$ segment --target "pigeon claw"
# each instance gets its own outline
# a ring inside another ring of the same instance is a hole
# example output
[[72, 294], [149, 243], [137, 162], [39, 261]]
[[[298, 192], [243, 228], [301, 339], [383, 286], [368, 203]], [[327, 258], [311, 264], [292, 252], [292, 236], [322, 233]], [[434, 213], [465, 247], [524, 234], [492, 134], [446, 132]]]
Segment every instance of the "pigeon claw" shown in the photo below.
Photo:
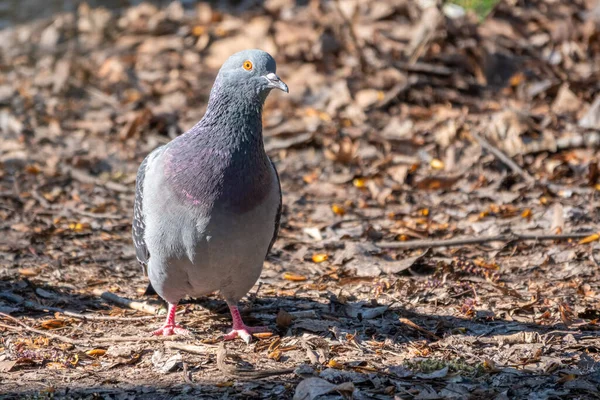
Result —
[[177, 324], [167, 324], [162, 327], [152, 332], [152, 336], [167, 336], [176, 335], [191, 336], [191, 333], [186, 329]]
[[268, 332], [268, 328], [264, 326], [258, 327], [249, 327], [244, 325], [237, 329], [232, 329], [229, 333], [224, 336], [224, 340], [232, 340], [239, 337], [247, 344], [251, 343], [253, 333], [257, 333]]

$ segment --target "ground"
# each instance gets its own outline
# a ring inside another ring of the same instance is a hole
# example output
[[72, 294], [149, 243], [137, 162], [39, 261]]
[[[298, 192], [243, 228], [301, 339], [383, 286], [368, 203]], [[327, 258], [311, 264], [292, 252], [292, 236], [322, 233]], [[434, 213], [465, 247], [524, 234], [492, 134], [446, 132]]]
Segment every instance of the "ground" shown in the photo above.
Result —
[[[600, 144], [600, 7], [592, 1], [518, 1], [469, 10], [450, 6], [421, 8], [415, 1], [271, 1], [212, 6], [207, 3], [145, 3], [129, 8], [109, 10], [81, 5], [76, 10], [13, 25], [0, 30], [0, 305], [0, 398], [165, 398], [400, 399], [471, 398], [517, 399], [598, 398], [600, 384], [599, 329], [600, 272], [598, 148]], [[249, 325], [268, 325], [272, 333], [256, 335], [251, 343], [221, 340], [232, 322], [219, 294], [185, 301], [178, 308], [178, 321], [193, 332], [193, 337], [152, 338], [149, 334], [162, 323], [164, 306], [158, 297], [143, 295], [148, 282], [135, 258], [130, 231], [136, 169], [149, 151], [188, 129], [202, 116], [213, 79], [220, 64], [235, 50], [260, 47], [276, 56], [279, 76], [290, 86], [290, 94], [272, 93], [264, 109], [265, 145], [281, 176], [284, 208], [280, 236], [266, 262], [260, 281], [240, 306]]]

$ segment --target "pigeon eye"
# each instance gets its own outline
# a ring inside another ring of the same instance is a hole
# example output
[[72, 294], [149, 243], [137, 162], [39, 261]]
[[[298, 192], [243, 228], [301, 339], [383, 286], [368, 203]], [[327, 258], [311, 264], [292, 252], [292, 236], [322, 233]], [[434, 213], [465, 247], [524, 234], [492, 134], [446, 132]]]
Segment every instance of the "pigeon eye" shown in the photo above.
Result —
[[253, 66], [252, 62], [248, 60], [243, 63], [243, 67], [244, 69], [249, 71], [252, 70]]

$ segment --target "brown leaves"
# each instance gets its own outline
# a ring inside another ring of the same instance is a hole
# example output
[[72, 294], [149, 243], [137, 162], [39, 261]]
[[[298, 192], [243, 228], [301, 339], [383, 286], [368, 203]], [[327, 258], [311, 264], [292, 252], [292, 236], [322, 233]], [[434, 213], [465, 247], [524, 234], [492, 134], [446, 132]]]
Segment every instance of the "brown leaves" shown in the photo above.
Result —
[[290, 272], [285, 272], [283, 275], [283, 279], [296, 282], [306, 281], [307, 279], [308, 278], [302, 275]]
[[599, 240], [600, 238], [600, 233], [595, 233], [591, 235], [584, 238], [579, 241], [579, 244], [588, 244]]
[[44, 329], [50, 330], [57, 329], [65, 327], [68, 323], [68, 321], [63, 319], [52, 319], [50, 320], [46, 320], [41, 322], [40, 326]]
[[102, 356], [106, 353], [106, 349], [105, 349], [95, 348], [97, 349], [92, 349], [85, 352], [88, 356], [93, 357], [98, 357]]

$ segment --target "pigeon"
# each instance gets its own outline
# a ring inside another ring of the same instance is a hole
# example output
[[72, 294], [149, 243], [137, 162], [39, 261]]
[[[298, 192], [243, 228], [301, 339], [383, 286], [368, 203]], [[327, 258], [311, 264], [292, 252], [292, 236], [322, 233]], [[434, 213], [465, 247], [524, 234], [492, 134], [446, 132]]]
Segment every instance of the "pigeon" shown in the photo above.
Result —
[[137, 173], [132, 235], [138, 261], [142, 264], [154, 291], [169, 304], [164, 326], [154, 331], [154, 335], [190, 334], [187, 330], [175, 322], [176, 305], [184, 296], [197, 297], [218, 291], [229, 306], [233, 322], [233, 329], [225, 335], [226, 341], [238, 337], [249, 343], [252, 333], [267, 331], [266, 327], [249, 327], [243, 322], [237, 304], [258, 280], [266, 257], [278, 234], [282, 203], [281, 187], [275, 166], [265, 152], [262, 134], [262, 110], [264, 102], [273, 88], [289, 93], [288, 86], [276, 75], [276, 62], [269, 53], [254, 49], [235, 53], [223, 64], [212, 87], [204, 117], [188, 131], [150, 153], [142, 162]]

